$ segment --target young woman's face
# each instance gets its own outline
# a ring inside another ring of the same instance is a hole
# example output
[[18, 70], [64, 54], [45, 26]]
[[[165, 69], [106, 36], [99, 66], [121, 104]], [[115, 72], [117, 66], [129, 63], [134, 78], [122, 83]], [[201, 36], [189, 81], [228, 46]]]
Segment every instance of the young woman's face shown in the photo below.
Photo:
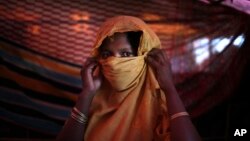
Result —
[[100, 52], [100, 57], [103, 59], [105, 59], [112, 56], [117, 57], [131, 57], [136, 56], [136, 54], [128, 40], [126, 33], [117, 33], [111, 38], [110, 38], [104, 42]]

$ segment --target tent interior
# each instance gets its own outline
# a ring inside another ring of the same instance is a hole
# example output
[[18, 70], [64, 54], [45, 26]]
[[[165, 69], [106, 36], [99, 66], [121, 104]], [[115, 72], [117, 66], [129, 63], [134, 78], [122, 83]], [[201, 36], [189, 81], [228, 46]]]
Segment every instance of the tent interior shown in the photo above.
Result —
[[110, 1], [98, 0], [90, 1], [86, 0], [76, 1], [65, 0], [61, 1], [49, 1], [27, 0], [20, 1], [12, 0], [5, 1], [1, 0], [0, 5], [0, 117], [0, 140], [33, 140], [37, 139], [48, 140], [54, 140], [69, 115], [79, 93], [81, 89], [80, 69], [86, 58], [90, 56], [98, 27], [108, 18], [119, 15], [129, 15], [141, 18], [154, 30], [161, 40], [163, 49], [169, 57], [173, 73], [174, 82], [180, 96], [187, 110], [190, 114], [193, 122], [204, 141], [238, 140], [233, 136], [236, 129], [243, 129], [249, 127], [250, 107], [247, 97], [250, 92], [249, 88], [250, 80], [250, 0], [201, 0], [197, 1], [191, 0], [148, 0], [128, 1], [118, 0]]

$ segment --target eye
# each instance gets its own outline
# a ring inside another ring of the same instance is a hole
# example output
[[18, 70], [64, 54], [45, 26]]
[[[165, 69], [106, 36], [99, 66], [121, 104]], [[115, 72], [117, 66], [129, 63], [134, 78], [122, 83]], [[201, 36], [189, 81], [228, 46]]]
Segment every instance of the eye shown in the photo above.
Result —
[[111, 52], [107, 51], [103, 51], [101, 54], [101, 56], [104, 60], [105, 59], [111, 56], [112, 55]]
[[134, 53], [125, 51], [121, 53], [121, 57], [130, 57], [134, 55], [132, 54]]

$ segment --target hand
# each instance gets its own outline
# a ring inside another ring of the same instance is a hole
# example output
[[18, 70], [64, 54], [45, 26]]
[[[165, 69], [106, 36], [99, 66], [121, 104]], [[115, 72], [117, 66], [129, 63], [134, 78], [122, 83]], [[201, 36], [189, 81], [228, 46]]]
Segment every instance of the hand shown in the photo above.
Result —
[[98, 62], [93, 58], [87, 58], [87, 59], [81, 70], [81, 76], [83, 84], [83, 91], [85, 91], [87, 93], [91, 94], [93, 96], [100, 87], [102, 82], [102, 76], [100, 72], [99, 72], [95, 76], [94, 71], [98, 66]]
[[157, 80], [161, 88], [162, 89], [166, 89], [170, 86], [168, 85], [173, 85], [173, 81], [172, 76], [171, 66], [169, 62], [169, 60], [167, 56], [163, 50], [156, 48], [154, 48], [147, 54], [146, 61], [153, 69]]

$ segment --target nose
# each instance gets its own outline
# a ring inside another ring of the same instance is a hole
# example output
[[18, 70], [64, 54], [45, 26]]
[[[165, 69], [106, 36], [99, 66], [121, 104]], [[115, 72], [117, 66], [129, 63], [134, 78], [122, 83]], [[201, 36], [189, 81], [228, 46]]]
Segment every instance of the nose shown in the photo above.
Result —
[[115, 57], [121, 57], [120, 53], [118, 52], [116, 52], [112, 55]]

